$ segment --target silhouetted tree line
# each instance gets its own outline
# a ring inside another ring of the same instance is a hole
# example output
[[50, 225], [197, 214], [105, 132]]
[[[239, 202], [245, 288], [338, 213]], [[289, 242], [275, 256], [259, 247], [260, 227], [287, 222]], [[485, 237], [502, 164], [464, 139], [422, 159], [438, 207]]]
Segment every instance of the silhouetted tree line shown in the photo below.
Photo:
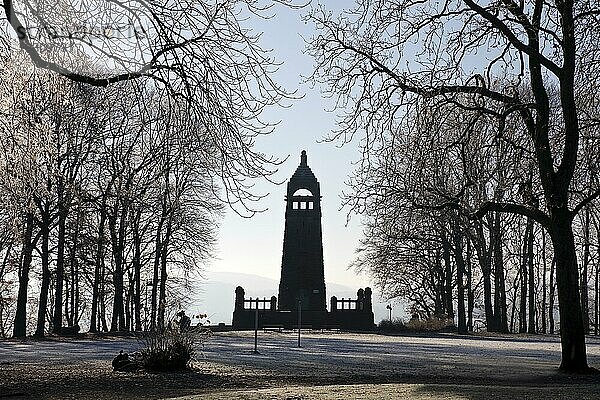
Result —
[[3, 288], [1, 316], [3, 337], [9, 335], [7, 327], [12, 324], [14, 337], [20, 337], [33, 330], [38, 337], [48, 330], [59, 334], [63, 326], [83, 325], [92, 332], [152, 329], [164, 329], [168, 310], [185, 300], [186, 287], [212, 252], [217, 218], [222, 207], [211, 171], [216, 149], [199, 122], [185, 112], [185, 104], [162, 94], [148, 80], [122, 84], [106, 89], [95, 89], [31, 68], [12, 68], [5, 63], [2, 99], [3, 125], [1, 139], [3, 154], [1, 188], [2, 196], [3, 234], [0, 250], [3, 262], [0, 277]]
[[408, 297], [422, 313], [457, 315], [459, 331], [468, 331], [475, 309], [484, 309], [487, 328], [494, 331], [537, 331], [541, 327], [554, 328], [552, 311], [557, 298], [562, 349], [562, 369], [572, 371], [588, 371], [585, 340], [591, 314], [595, 323], [597, 291], [590, 291], [590, 278], [595, 285], [597, 264], [589, 251], [597, 245], [594, 223], [600, 187], [598, 180], [599, 79], [597, 71], [600, 38], [599, 7], [595, 2], [544, 2], [540, 0], [489, 2], [470, 0], [423, 1], [419, 0], [358, 0], [354, 8], [337, 15], [318, 5], [307, 15], [319, 31], [308, 44], [316, 65], [311, 80], [325, 85], [339, 111], [338, 128], [330, 138], [343, 144], [359, 137], [362, 157], [349, 181], [348, 208], [364, 217], [367, 227], [356, 265], [370, 270], [389, 294]]
[[[0, 100], [2, 118], [0, 141], [3, 155], [0, 172], [2, 231], [0, 242], [0, 336], [22, 337], [29, 333], [42, 336], [49, 331], [60, 334], [64, 327], [80, 326], [90, 332], [160, 330], [165, 328], [172, 315], [194, 292], [200, 272], [212, 253], [218, 219], [225, 203], [246, 203], [254, 200], [244, 179], [271, 174], [262, 166], [271, 162], [251, 152], [250, 136], [230, 137], [226, 130], [216, 133], [196, 118], [187, 101], [174, 97], [150, 80], [129, 81], [102, 88], [95, 88], [31, 67], [15, 68], [13, 61], [4, 58]], [[223, 196], [223, 182], [228, 185]]]
[[[485, 329], [490, 332], [517, 333], [558, 333], [558, 305], [556, 297], [556, 263], [548, 235], [532, 221], [525, 218], [508, 217], [496, 212], [486, 216], [485, 221], [472, 221], [464, 217], [460, 221], [456, 213], [437, 212], [418, 216], [412, 209], [412, 225], [398, 227], [382, 221], [381, 217], [370, 214], [366, 219], [365, 235], [359, 248], [359, 256], [354, 265], [358, 268], [369, 272], [390, 298], [399, 297], [409, 301], [411, 312], [419, 314], [421, 318], [437, 318], [448, 317], [455, 320], [459, 332]], [[597, 228], [600, 218], [597, 208], [591, 204], [575, 222], [576, 247], [580, 258], [581, 304], [586, 333], [598, 335], [600, 326], [599, 322], [600, 244]]]
[[254, 213], [253, 202], [263, 197], [253, 189], [254, 179], [272, 176], [279, 161], [254, 150], [255, 137], [270, 133], [274, 127], [260, 118], [265, 108], [278, 105], [290, 95], [272, 79], [278, 63], [259, 45], [259, 36], [245, 25], [255, 16], [269, 19], [273, 3], [260, 0], [214, 2], [180, 1], [176, 3], [91, 1], [83, 6], [69, 1], [33, 2], [5, 1], [0, 22], [0, 141], [3, 156], [0, 167], [0, 336], [42, 335], [78, 325], [89, 331], [163, 329], [174, 305], [178, 305], [192, 292], [191, 284], [213, 249], [216, 223], [225, 203], [245, 217]]

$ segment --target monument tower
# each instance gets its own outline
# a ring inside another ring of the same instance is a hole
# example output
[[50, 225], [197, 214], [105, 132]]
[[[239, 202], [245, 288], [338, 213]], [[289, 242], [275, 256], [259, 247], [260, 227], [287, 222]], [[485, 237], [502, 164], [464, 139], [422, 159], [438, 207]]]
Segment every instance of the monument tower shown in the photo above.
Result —
[[370, 288], [358, 289], [356, 298], [338, 298], [334, 295], [330, 299], [330, 308], [328, 312], [326, 304], [321, 219], [321, 204], [320, 185], [307, 163], [306, 151], [302, 151], [299, 165], [287, 184], [285, 220], [281, 274], [278, 297], [247, 297], [243, 286], [236, 287], [232, 325], [234, 329], [259, 329], [265, 327], [284, 329], [295, 329], [301, 326], [308, 326], [318, 329], [372, 330], [374, 326], [374, 315], [372, 309], [372, 292]]
[[326, 301], [323, 254], [321, 219], [321, 200], [319, 183], [307, 163], [306, 151], [302, 150], [300, 163], [287, 185], [284, 239], [278, 302], [278, 308], [283, 311], [296, 310], [300, 304], [302, 310], [311, 311], [326, 311]]

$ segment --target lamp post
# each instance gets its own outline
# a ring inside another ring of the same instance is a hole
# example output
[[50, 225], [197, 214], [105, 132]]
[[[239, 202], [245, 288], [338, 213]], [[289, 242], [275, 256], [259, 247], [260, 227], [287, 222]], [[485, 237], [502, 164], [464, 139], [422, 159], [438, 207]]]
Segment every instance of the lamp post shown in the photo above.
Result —
[[389, 320], [391, 323], [392, 319], [392, 307], [389, 303], [386, 307], [389, 311]]

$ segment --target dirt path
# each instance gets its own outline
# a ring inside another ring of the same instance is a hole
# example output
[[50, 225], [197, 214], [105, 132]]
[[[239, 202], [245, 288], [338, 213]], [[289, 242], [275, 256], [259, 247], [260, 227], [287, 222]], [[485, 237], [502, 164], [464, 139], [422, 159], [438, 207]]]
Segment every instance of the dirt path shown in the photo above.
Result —
[[265, 389], [225, 391], [194, 396], [183, 397], [177, 400], [315, 400], [347, 400], [360, 398], [362, 400], [396, 400], [401, 399], [424, 400], [483, 400], [487, 399], [504, 400], [526, 399], [563, 400], [595, 400], [599, 398], [598, 386], [594, 384], [567, 386], [526, 387], [466, 385], [380, 384], [338, 385], [304, 387], [294, 386]]

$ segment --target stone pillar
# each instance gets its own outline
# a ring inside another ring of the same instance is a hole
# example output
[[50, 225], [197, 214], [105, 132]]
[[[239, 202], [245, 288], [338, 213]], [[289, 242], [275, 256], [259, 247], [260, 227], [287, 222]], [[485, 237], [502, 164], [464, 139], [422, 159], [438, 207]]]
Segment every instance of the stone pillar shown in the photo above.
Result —
[[363, 289], [361, 287], [357, 292], [357, 305], [356, 310], [359, 311], [363, 311], [365, 308], [365, 294]]
[[337, 310], [337, 298], [336, 296], [332, 296], [330, 302], [330, 306], [331, 312], [336, 312]]
[[372, 311], [372, 291], [370, 287], [366, 287], [364, 292], [365, 300], [365, 310], [370, 311]]
[[235, 302], [234, 309], [237, 310], [243, 310], [244, 308], [244, 303], [245, 293], [244, 289], [240, 286], [238, 286], [235, 291]]

